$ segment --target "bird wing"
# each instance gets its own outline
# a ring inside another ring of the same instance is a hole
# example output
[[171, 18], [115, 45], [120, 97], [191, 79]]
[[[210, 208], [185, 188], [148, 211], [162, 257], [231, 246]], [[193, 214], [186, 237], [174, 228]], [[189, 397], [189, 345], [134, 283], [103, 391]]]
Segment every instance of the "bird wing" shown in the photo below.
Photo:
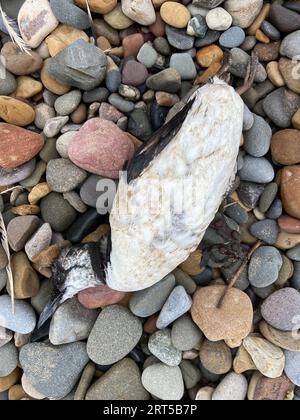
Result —
[[139, 149], [129, 163], [126, 169], [127, 173], [127, 181], [130, 182], [140, 176], [149, 165], [166, 147], [174, 138], [179, 131], [188, 113], [192, 107], [195, 100], [195, 98], [193, 98], [168, 122], [154, 133]]

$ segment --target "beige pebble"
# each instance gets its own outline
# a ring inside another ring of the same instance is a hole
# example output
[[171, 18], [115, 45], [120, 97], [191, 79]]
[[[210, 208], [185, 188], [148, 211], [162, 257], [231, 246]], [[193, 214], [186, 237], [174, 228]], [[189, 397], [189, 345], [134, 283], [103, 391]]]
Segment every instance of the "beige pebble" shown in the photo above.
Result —
[[188, 9], [183, 5], [179, 3], [172, 1], [165, 1], [161, 7], [160, 12], [161, 17], [164, 22], [173, 27], [178, 28], [186, 28], [188, 23], [191, 18], [191, 15]]
[[279, 69], [279, 64], [277, 61], [273, 61], [268, 63], [266, 68], [269, 80], [277, 87], [281, 87], [285, 85], [285, 82]]
[[257, 368], [263, 375], [269, 378], [277, 378], [281, 376], [283, 372], [285, 365], [285, 356], [282, 350], [278, 347], [274, 345], [261, 337], [250, 336], [245, 338], [243, 344], [245, 348], [248, 352]]

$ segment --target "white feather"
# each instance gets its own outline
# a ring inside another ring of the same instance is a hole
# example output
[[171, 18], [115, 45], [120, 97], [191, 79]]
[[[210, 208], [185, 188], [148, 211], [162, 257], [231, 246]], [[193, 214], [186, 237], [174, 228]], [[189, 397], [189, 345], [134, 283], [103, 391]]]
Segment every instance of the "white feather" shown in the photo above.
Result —
[[[216, 78], [212, 84], [207, 84], [195, 93], [196, 99], [179, 132], [159, 156], [154, 159], [142, 175], [128, 185], [122, 178], [110, 218], [112, 234], [112, 243], [111, 262], [107, 270], [107, 283], [111, 288], [122, 291], [135, 291], [147, 288], [159, 281], [184, 261], [199, 245], [207, 228], [213, 219], [229, 187], [236, 170], [236, 160], [238, 155], [243, 123], [243, 102], [234, 89]], [[162, 207], [153, 212], [147, 204], [149, 200], [149, 190], [152, 186], [155, 191], [160, 191], [159, 196]], [[127, 208], [120, 198], [122, 188], [128, 198], [129, 214], [122, 216], [127, 213]], [[193, 187], [188, 190], [188, 196], [184, 197], [181, 186], [190, 182]], [[186, 205], [182, 213], [178, 213], [175, 207], [183, 200]], [[164, 190], [174, 194], [174, 202], [168, 200]]]

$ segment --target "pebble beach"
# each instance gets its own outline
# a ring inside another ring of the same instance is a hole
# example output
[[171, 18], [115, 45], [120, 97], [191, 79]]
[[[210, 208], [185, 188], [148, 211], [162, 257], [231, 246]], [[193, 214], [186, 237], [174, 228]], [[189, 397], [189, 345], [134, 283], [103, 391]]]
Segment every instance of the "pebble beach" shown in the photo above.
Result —
[[[0, 27], [0, 392], [0, 400], [180, 401], [189, 404], [199, 401], [300, 400], [300, 13], [300, 1], [222, 0], [1, 0]], [[53, 269], [60, 256], [72, 245], [96, 243], [110, 232], [109, 212], [99, 206], [103, 192], [96, 186], [107, 178], [117, 190], [119, 174], [141, 146], [185, 105], [197, 86], [209, 83], [218, 75], [229, 55], [227, 82], [236, 89], [242, 86], [253, 55], [258, 59], [253, 85], [242, 96], [244, 103], [243, 126], [235, 180], [197, 250], [171, 273], [149, 288], [145, 279], [140, 278], [141, 290], [132, 293], [113, 290], [105, 284], [83, 290], [60, 306], [49, 321], [38, 330], [38, 319], [52, 295], [54, 284]], [[243, 253], [236, 258], [236, 242]], [[226, 289], [234, 278], [234, 287]]]

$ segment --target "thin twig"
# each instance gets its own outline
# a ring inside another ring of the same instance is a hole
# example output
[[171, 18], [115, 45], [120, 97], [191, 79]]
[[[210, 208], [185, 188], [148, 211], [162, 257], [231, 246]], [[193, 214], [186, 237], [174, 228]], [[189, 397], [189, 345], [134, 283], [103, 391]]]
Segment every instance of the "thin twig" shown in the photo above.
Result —
[[15, 186], [13, 187], [12, 187], [8, 189], [1, 192], [0, 191], [0, 195], [3, 195], [7, 193], [15, 190], [18, 189], [21, 191], [25, 190], [24, 189], [23, 187], [19, 186]]
[[234, 274], [225, 290], [217, 306], [217, 308], [221, 308], [222, 305], [224, 301], [224, 299], [227, 294], [234, 286], [239, 279], [244, 270], [255, 251], [261, 246], [263, 242], [262, 241], [258, 241], [247, 254], [243, 262], [237, 272]]
[[93, 19], [90, 8], [88, 0], [85, 0], [86, 2], [87, 11], [91, 27], [93, 38], [94, 36], [95, 42], [97, 41], [97, 37], [95, 25]]

